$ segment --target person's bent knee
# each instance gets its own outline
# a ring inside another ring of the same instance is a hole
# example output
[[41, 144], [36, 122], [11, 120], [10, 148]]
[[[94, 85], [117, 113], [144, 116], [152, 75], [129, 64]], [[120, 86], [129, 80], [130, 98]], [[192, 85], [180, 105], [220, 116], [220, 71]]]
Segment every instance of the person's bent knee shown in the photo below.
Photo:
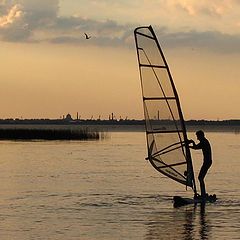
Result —
[[202, 182], [203, 182], [204, 178], [202, 176], [198, 176], [198, 180]]

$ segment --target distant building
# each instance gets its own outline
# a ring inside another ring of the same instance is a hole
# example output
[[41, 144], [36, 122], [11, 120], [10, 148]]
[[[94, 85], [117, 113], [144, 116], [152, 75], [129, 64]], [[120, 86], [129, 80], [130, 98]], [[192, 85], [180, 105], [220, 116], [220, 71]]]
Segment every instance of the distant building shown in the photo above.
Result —
[[68, 113], [65, 118], [66, 121], [72, 121], [73, 120], [71, 115]]

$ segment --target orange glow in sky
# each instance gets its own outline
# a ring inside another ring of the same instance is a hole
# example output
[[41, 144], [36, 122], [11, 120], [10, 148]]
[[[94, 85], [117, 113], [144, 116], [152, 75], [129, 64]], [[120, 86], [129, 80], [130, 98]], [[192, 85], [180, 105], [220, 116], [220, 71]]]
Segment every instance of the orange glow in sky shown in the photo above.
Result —
[[[14, 1], [0, 1], [0, 56], [1, 64], [0, 79], [1, 83], [0, 94], [0, 118], [58, 118], [69, 113], [75, 116], [77, 111], [82, 118], [99, 117], [106, 120], [112, 112], [118, 117], [139, 119], [143, 117], [140, 82], [136, 54], [134, 46], [133, 31], [135, 27], [142, 25], [153, 25], [168, 62], [180, 99], [185, 119], [240, 119], [240, 100], [239, 96], [240, 82], [240, 69], [238, 65], [240, 54], [240, 23], [237, 16], [240, 9], [240, 3], [236, 1], [185, 1], [177, 0], [161, 1], [106, 1], [42, 0], [36, 1], [24, 0]], [[85, 31], [92, 36], [87, 41], [84, 36]]]

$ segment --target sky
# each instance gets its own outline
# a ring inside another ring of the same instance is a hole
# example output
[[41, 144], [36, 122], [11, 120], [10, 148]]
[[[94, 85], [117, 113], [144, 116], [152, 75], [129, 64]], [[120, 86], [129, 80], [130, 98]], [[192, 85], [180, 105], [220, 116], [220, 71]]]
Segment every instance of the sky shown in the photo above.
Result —
[[[0, 60], [1, 64], [0, 77], [1, 86], [0, 91], [0, 118], [59, 118], [69, 113], [75, 118], [77, 113], [83, 118], [95, 118], [108, 119], [109, 114], [114, 113], [116, 118], [143, 119], [141, 90], [133, 32], [135, 27], [152, 25], [160, 42], [172, 74], [179, 95], [185, 120], [196, 119], [221, 120], [228, 119], [240, 119], [240, 69], [239, 65], [240, 53], [240, 0], [164, 0], [61, 0], [0, 0]], [[90, 34], [91, 38], [86, 41], [84, 33]]]

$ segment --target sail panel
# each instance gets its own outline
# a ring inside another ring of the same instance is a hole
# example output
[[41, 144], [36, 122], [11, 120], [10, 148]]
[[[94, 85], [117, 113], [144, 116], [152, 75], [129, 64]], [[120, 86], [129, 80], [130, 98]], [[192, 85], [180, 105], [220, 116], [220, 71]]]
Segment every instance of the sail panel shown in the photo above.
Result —
[[187, 144], [185, 144], [187, 139], [185, 127], [183, 118], [177, 93], [167, 64], [162, 51], [151, 26], [149, 27], [142, 27], [135, 29], [135, 38], [138, 57], [142, 91], [144, 112], [145, 118], [148, 153], [148, 158], [155, 169], [178, 182], [192, 187], [194, 180], [190, 152]]
[[138, 35], [137, 38], [139, 49], [139, 55], [140, 63], [144, 65], [144, 64], [148, 65], [150, 63], [152, 64], [150, 65], [165, 66], [164, 62], [159, 51], [155, 51], [156, 49], [156, 44], [155, 39], [152, 34], [148, 29], [138, 29], [137, 31]]
[[147, 115], [148, 113], [148, 119], [152, 120], [153, 128], [154, 130], [154, 125], [158, 124], [160, 125], [164, 125], [167, 130], [170, 130], [170, 126], [172, 125], [176, 126], [175, 125], [180, 122], [180, 119], [177, 111], [176, 99], [174, 98], [169, 99], [163, 98], [158, 99], [154, 98], [154, 100], [145, 100], [145, 110]]
[[142, 84], [143, 90], [146, 98], [147, 97], [174, 97], [174, 95], [172, 87], [169, 81], [168, 73], [166, 68], [148, 67], [141, 67], [141, 74], [143, 79], [148, 79], [148, 81], [143, 81]]

